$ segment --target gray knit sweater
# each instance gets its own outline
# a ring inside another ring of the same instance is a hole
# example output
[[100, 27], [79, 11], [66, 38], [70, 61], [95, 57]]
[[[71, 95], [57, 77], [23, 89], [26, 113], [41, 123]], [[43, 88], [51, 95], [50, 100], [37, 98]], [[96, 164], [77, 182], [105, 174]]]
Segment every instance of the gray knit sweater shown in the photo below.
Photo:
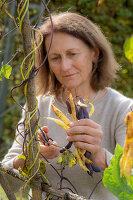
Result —
[[[101, 125], [104, 134], [102, 142], [102, 147], [106, 149], [107, 164], [110, 165], [110, 160], [114, 152], [115, 147], [117, 143], [123, 146], [125, 138], [125, 126], [124, 119], [127, 113], [131, 110], [131, 106], [133, 103], [133, 101], [114, 90], [110, 88], [107, 88], [108, 90], [104, 97], [98, 101], [94, 103], [95, 110], [91, 118], [93, 120], [97, 123]], [[103, 176], [103, 172], [97, 173], [94, 172], [93, 177], [91, 177], [76, 164], [76, 165], [70, 168], [66, 167], [63, 173], [63, 176], [67, 177], [75, 187], [77, 190], [79, 195], [83, 196], [88, 197], [96, 185], [100, 180]], [[50, 137], [58, 143], [62, 147], [67, 144], [65, 131], [54, 122], [45, 118], [48, 116], [57, 118], [52, 109], [51, 110], [52, 96], [46, 96], [40, 97], [39, 95], [38, 99], [40, 114], [43, 117], [42, 126], [47, 125], [50, 131]], [[3, 166], [9, 169], [13, 169], [13, 161], [15, 157], [19, 155], [22, 151], [21, 147], [15, 140], [11, 148], [8, 152], [3, 161]], [[112, 195], [103, 185], [102, 180], [96, 188], [94, 192], [91, 197], [92, 199], [101, 200], [112, 200], [118, 199]], [[60, 177], [50, 165], [46, 165], [46, 176], [53, 186], [59, 188], [60, 186]], [[68, 113], [66, 105], [61, 103], [55, 98], [54, 105], [61, 110], [64, 114]], [[51, 163], [58, 171], [60, 174], [60, 167], [57, 163], [58, 157], [57, 159], [49, 160]], [[73, 189], [71, 185], [67, 180], [63, 180], [63, 187], [68, 187]], [[20, 136], [16, 139], [21, 143], [23, 142], [23, 138]], [[72, 145], [71, 151], [74, 152], [74, 148]], [[21, 126], [20, 131], [23, 130], [23, 126]], [[21, 120], [23, 120], [23, 116]]]

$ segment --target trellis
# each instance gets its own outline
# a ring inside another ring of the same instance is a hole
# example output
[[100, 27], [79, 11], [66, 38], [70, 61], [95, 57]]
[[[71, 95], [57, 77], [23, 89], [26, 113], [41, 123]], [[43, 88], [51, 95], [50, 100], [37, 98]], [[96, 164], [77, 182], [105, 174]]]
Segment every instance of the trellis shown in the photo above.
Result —
[[[0, 183], [4, 190], [9, 200], [16, 200], [16, 198], [13, 192], [12, 191], [7, 179], [7, 173], [10, 176], [15, 178], [17, 180], [15, 181], [22, 180], [20, 181], [24, 183], [27, 182], [28, 178], [29, 177], [26, 177], [18, 173], [14, 173], [13, 171], [7, 170], [2, 167], [1, 162], [0, 164]], [[78, 194], [74, 194], [70, 192], [67, 193], [63, 192], [62, 191], [55, 188], [47, 185], [48, 184], [42, 183], [42, 185], [41, 190], [47, 193], [48, 194], [52, 194], [50, 195], [55, 196], [61, 199], [68, 200], [88, 200], [85, 197], [77, 195]], [[36, 199], [34, 198], [31, 199], [34, 200], [32, 199], [36, 200], [40, 200], [43, 198], [39, 199], [38, 196]]]

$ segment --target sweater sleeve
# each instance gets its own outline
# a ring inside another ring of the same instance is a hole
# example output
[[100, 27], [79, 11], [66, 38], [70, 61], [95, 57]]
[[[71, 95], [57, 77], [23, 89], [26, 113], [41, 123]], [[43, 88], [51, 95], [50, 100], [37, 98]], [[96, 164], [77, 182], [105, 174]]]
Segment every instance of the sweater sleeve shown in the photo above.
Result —
[[[14, 141], [11, 148], [7, 151], [9, 152], [7, 153], [2, 161], [2, 163], [3, 167], [9, 170], [13, 169], [13, 162], [16, 157], [22, 153], [22, 149], [24, 137], [25, 121], [25, 115], [26, 103], [25, 105], [22, 113], [22, 117], [17, 126], [17, 128]], [[39, 106], [41, 112], [44, 108], [44, 104], [42, 103], [40, 106], [40, 102], [43, 102], [41, 98], [41, 96], [38, 96], [37, 98], [38, 102], [38, 106]]]
[[106, 153], [106, 160], [108, 167], [111, 163], [111, 159], [113, 156], [113, 154], [109, 152], [109, 151], [105, 149]]
[[[16, 173], [18, 173], [18, 170], [14, 169], [13, 163], [15, 158], [22, 153], [22, 149], [24, 139], [25, 121], [25, 112], [23, 109], [22, 116], [22, 117], [17, 126], [17, 128], [14, 141], [11, 147], [8, 151], [8, 153], [7, 153], [2, 161], [2, 165], [5, 169], [10, 170]], [[25, 183], [20, 180], [13, 177], [11, 175], [5, 174], [6, 177], [12, 190], [14, 193], [18, 191], [20, 187], [22, 187]], [[44, 105], [43, 101], [40, 100], [40, 97], [38, 97], [38, 103], [41, 113], [44, 109]], [[47, 103], [49, 101], [48, 97], [47, 99]], [[42, 102], [41, 106], [40, 103], [40, 102]], [[26, 105], [23, 107], [26, 108]]]
[[[115, 135], [115, 143], [118, 144], [123, 147], [124, 145], [126, 135], [126, 131], [125, 118], [128, 112], [129, 113], [131, 111], [131, 107], [133, 103], [133, 101], [128, 99], [128, 101], [122, 101], [122, 103], [118, 106], [118, 110], [115, 112], [118, 114], [114, 115], [114, 121], [117, 122], [113, 124], [117, 124], [115, 126], [114, 133], [115, 131], [114, 137]], [[107, 150], [106, 151], [106, 155], [107, 165], [109, 166], [111, 163], [111, 159], [113, 156], [113, 154]]]
[[124, 146], [125, 139], [126, 135], [126, 131], [125, 118], [127, 114], [131, 111], [131, 107], [133, 103], [133, 101], [129, 101], [131, 102], [123, 102], [122, 106], [121, 104], [120, 106], [117, 118], [116, 119], [117, 124], [116, 122], [115, 132], [115, 136], [116, 144], [118, 143], [119, 145]]
[[23, 120], [24, 122], [24, 113], [22, 113], [22, 119], [19, 121], [17, 130], [16, 131], [15, 139], [13, 143], [11, 148], [7, 151], [9, 152], [7, 153], [2, 161], [2, 166], [7, 169], [9, 170], [13, 169], [13, 162], [16, 157], [22, 153], [23, 136], [24, 125]]
[[[9, 152], [7, 153], [2, 161], [2, 165], [5, 169], [10, 170], [16, 173], [18, 173], [18, 170], [14, 169], [13, 162], [16, 157], [22, 153], [23, 136], [24, 125], [23, 121], [24, 117], [24, 113], [23, 116], [21, 120], [19, 121], [18, 126], [18, 131], [17, 129], [15, 139], [14, 141], [11, 148], [7, 151]], [[12, 192], [14, 192], [14, 193], [18, 191], [25, 183], [20, 180], [15, 178], [8, 174], [4, 174], [11, 188]]]

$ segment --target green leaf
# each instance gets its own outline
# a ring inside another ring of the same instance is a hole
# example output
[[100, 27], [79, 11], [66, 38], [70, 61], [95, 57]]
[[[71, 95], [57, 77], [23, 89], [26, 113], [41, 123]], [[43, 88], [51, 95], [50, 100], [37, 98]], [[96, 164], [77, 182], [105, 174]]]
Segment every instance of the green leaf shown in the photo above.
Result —
[[111, 165], [106, 169], [105, 169], [104, 173], [103, 182], [104, 186], [118, 198], [121, 200], [129, 200], [133, 199], [133, 190], [131, 186], [133, 185], [133, 177], [131, 177], [130, 186], [128, 183], [124, 175], [121, 178], [120, 175], [120, 168], [119, 164], [121, 157], [123, 153], [123, 148], [117, 144], [116, 148], [115, 149], [115, 154], [112, 159], [111, 161]]
[[133, 63], [133, 36], [132, 36], [126, 40], [124, 46], [124, 50], [126, 58], [132, 63]]
[[12, 67], [9, 65], [3, 65], [3, 62], [2, 65], [1, 71], [4, 77], [8, 79], [9, 79], [10, 75], [11, 75]]
[[113, 167], [113, 175], [115, 178], [118, 184], [119, 181], [119, 183], [122, 191], [123, 191], [128, 194], [133, 194], [133, 191], [129, 185], [128, 186], [127, 180], [124, 175], [121, 177], [120, 176], [120, 168], [119, 164], [121, 157], [123, 153], [123, 148], [120, 146], [118, 144], [115, 152], [115, 157]]
[[23, 155], [18, 155], [18, 158], [20, 158], [24, 160], [26, 160], [26, 157]]
[[46, 170], [44, 162], [40, 160], [40, 168], [39, 168], [42, 173], [44, 174]]
[[77, 163], [76, 159], [72, 153], [71, 151], [66, 151], [62, 153], [61, 158], [60, 156], [57, 163], [62, 165], [60, 166], [67, 166], [71, 167], [75, 165]]

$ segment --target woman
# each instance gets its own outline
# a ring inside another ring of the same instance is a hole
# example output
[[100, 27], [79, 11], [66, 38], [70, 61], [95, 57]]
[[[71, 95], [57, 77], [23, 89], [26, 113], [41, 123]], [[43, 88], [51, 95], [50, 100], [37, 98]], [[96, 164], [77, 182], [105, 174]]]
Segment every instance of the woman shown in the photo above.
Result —
[[[114, 152], [115, 147], [117, 143], [123, 146], [125, 138], [125, 128], [124, 119], [126, 115], [130, 110], [132, 100], [122, 95], [109, 87], [114, 79], [119, 66], [115, 59], [109, 43], [99, 28], [89, 20], [78, 14], [67, 12], [52, 16], [53, 25], [48, 18], [40, 28], [40, 31], [43, 36], [43, 42], [36, 52], [36, 66], [40, 68], [36, 80], [36, 87], [37, 91], [40, 114], [43, 118], [42, 124], [43, 128], [55, 142], [55, 146], [52, 145], [48, 146], [40, 143], [40, 150], [42, 157], [50, 158], [51, 163], [58, 171], [59, 167], [57, 163], [59, 152], [59, 146], [65, 146], [68, 141], [74, 144], [70, 150], [74, 153], [74, 146], [84, 149], [91, 152], [91, 159], [93, 163], [101, 168], [102, 172], [93, 174], [93, 177], [89, 176], [85, 171], [81, 170], [78, 164], [70, 168], [66, 167], [63, 174], [70, 180], [77, 190], [80, 195], [88, 197], [91, 193], [95, 186], [102, 178], [104, 169], [110, 164], [110, 160]], [[54, 105], [58, 108], [65, 114], [68, 112], [65, 102], [70, 92], [75, 96], [75, 89], [76, 87], [77, 94], [92, 103], [96, 110], [90, 119], [82, 119], [71, 123], [71, 127], [66, 132], [52, 121], [46, 119], [46, 117], [56, 117], [51, 107], [54, 96]], [[3, 165], [13, 168], [23, 167], [24, 161], [16, 156], [22, 153], [22, 148], [15, 142], [3, 161]], [[93, 193], [91, 198], [102, 200], [104, 199], [109, 200], [116, 199], [110, 192], [105, 189], [101, 181]], [[46, 175], [52, 185], [60, 189], [60, 178], [56, 172], [49, 165], [46, 170]], [[71, 187], [73, 191], [73, 188], [69, 181], [63, 181], [63, 188]], [[40, 33], [36, 38], [35, 42], [37, 47], [41, 39]], [[48, 56], [46, 62], [43, 61], [48, 53]], [[52, 46], [51, 41], [52, 29], [53, 33]], [[22, 142], [22, 137], [19, 137], [20, 142]], [[41, 138], [41, 133], [39, 132], [39, 138]], [[19, 131], [23, 130], [23, 126]]]

